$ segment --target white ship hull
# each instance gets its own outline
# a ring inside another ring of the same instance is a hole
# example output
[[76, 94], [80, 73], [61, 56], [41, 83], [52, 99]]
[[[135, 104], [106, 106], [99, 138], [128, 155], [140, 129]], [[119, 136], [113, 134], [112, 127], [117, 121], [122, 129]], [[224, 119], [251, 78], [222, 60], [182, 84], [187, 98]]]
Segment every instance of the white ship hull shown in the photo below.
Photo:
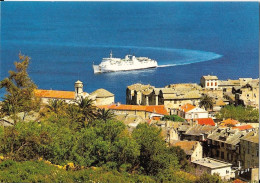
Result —
[[109, 58], [103, 58], [102, 63], [98, 65], [94, 65], [93, 63], [93, 67], [94, 73], [114, 72], [121, 71], [139, 70], [142, 69], [154, 68], [158, 67], [157, 61], [150, 59], [146, 57], [137, 57], [130, 55], [126, 55], [124, 59], [117, 58], [113, 58], [112, 55], [112, 51]]
[[151, 64], [147, 65], [143, 64], [144, 65], [135, 66], [137, 65], [128, 66], [124, 65], [120, 66], [112, 66], [104, 67], [97, 65], [93, 65], [94, 73], [98, 73], [111, 72], [123, 71], [138, 70], [151, 68], [155, 68], [159, 66], [156, 64]]

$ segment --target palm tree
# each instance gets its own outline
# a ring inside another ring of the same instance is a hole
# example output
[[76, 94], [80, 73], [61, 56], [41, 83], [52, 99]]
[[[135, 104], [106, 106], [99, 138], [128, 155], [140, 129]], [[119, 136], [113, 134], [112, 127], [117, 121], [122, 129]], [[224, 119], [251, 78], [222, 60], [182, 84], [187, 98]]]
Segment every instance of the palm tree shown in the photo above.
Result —
[[204, 95], [201, 99], [200, 103], [200, 107], [202, 107], [202, 105], [205, 109], [206, 111], [208, 108], [211, 109], [213, 108], [213, 98], [208, 96], [209, 95]]
[[109, 109], [107, 110], [103, 108], [104, 109], [98, 109], [98, 113], [97, 118], [101, 120], [104, 120], [106, 123], [106, 121], [114, 118], [115, 116], [113, 112]]
[[[84, 121], [89, 123], [90, 122], [94, 120], [95, 118], [96, 120], [97, 115], [97, 111], [96, 106], [93, 105], [93, 100], [86, 97], [87, 98], [82, 98], [77, 102], [81, 112], [82, 113], [84, 117]], [[84, 125], [85, 127], [85, 124]]]
[[53, 100], [49, 100], [47, 105], [45, 105], [45, 107], [41, 113], [42, 116], [46, 116], [48, 114], [53, 113], [57, 116], [63, 113], [64, 111], [65, 113], [64, 107], [65, 109], [66, 104], [64, 100], [54, 99]]

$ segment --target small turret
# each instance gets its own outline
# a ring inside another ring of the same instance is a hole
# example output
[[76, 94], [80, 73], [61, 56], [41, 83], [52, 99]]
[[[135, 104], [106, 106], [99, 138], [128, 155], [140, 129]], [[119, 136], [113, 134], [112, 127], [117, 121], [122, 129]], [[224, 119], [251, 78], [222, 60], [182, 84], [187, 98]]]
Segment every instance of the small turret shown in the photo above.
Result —
[[78, 80], [77, 82], [76, 80], [74, 87], [75, 85], [75, 99], [78, 99], [82, 97], [83, 95], [83, 83], [82, 82]]
[[110, 57], [111, 59], [113, 55], [112, 54], [112, 49], [110, 53]]

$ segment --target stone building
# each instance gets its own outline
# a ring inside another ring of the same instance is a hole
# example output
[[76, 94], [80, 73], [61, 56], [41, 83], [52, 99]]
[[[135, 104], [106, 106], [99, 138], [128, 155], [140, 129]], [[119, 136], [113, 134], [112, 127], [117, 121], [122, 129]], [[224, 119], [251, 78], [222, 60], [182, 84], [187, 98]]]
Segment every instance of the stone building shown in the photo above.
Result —
[[201, 97], [201, 95], [198, 89], [202, 89], [199, 85], [195, 84], [177, 84], [169, 85], [164, 88], [155, 88], [154, 86], [148, 85], [143, 85], [139, 83], [131, 85], [126, 88], [126, 104], [135, 105], [164, 105], [169, 113], [172, 114], [176, 111], [173, 111], [179, 108], [179, 106], [183, 105], [187, 103], [191, 103], [195, 105], [198, 105]]
[[114, 103], [114, 94], [102, 88], [100, 89], [99, 89], [91, 93], [90, 96], [94, 101], [94, 104], [97, 105], [109, 105]]
[[48, 90], [36, 89], [34, 92], [36, 97], [37, 97], [41, 98], [42, 102], [46, 104], [50, 100], [57, 99], [65, 101], [67, 103], [74, 103], [82, 98], [86, 98], [87, 97], [93, 100], [95, 105], [106, 105], [114, 103], [114, 94], [113, 94], [108, 91], [104, 89], [99, 89], [95, 91], [90, 94], [86, 92], [83, 91], [83, 83], [79, 80], [75, 82], [75, 91], [68, 91], [52, 90]]
[[260, 167], [259, 166], [259, 137], [258, 130], [256, 130], [249, 132], [249, 133], [240, 139], [240, 155], [241, 165], [243, 169], [256, 168]]
[[210, 157], [222, 160], [231, 163], [236, 167], [240, 166], [239, 165], [239, 162], [238, 162], [240, 154], [239, 145], [241, 137], [245, 136], [248, 132], [237, 130], [239, 129], [225, 128], [218, 128], [211, 134], [207, 137], [208, 146], [210, 150], [209, 155]]
[[235, 104], [238, 105], [248, 106], [252, 106], [256, 108], [259, 108], [259, 82], [252, 82], [250, 83], [249, 83], [236, 90], [235, 91]]
[[257, 129], [254, 131], [252, 131], [240, 139], [240, 159], [241, 163], [240, 176], [249, 181], [256, 181], [256, 183], [259, 179], [259, 134], [259, 130]]
[[[181, 133], [181, 140], [198, 141], [202, 142], [203, 141], [207, 141], [208, 134], [209, 136], [217, 127], [209, 125], [204, 125], [194, 124], [196, 125], [188, 126], [189, 127], [185, 128], [185, 132]], [[181, 130], [181, 127], [180, 129], [177, 130]]]
[[154, 86], [149, 85], [145, 85], [138, 83], [131, 85], [127, 87], [126, 92], [126, 104], [133, 105], [149, 105], [149, 98], [148, 98], [151, 92], [153, 91], [154, 87]]
[[200, 80], [200, 83], [202, 87], [207, 89], [216, 90], [218, 87], [218, 77], [216, 76], [210, 75], [206, 75], [208, 76], [202, 76]]
[[173, 146], [178, 146], [182, 149], [183, 149], [186, 155], [188, 160], [190, 161], [194, 161], [202, 158], [203, 156], [203, 149], [201, 145], [198, 141], [178, 141], [171, 144]]

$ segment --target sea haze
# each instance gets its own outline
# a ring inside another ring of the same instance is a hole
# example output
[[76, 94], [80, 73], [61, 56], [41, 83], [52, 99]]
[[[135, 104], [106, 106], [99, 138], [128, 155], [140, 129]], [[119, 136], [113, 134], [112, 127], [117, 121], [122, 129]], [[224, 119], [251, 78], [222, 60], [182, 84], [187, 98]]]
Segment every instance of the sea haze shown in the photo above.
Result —
[[[221, 79], [236, 79], [240, 77], [250, 77], [255, 78], [259, 77], [258, 63], [259, 37], [259, 4], [255, 2], [1, 2], [1, 80], [8, 75], [8, 70], [14, 70], [13, 62], [17, 60], [19, 52], [31, 57], [31, 63], [29, 69], [29, 73], [34, 82], [42, 89], [69, 90], [74, 90], [74, 82], [79, 79], [84, 82], [84, 91], [90, 93], [99, 88], [104, 88], [115, 94], [117, 102], [125, 103], [125, 92], [127, 86], [138, 82], [145, 84], [150, 84], [160, 88], [172, 83], [189, 82], [199, 83], [200, 77], [206, 74], [215, 74]], [[133, 54], [137, 56], [146, 56], [158, 61], [159, 67], [155, 69], [150, 69], [139, 71], [134, 71], [98, 74], [93, 74], [92, 63], [99, 64], [103, 57], [108, 57], [112, 49], [114, 57], [123, 57], [127, 54]], [[5, 90], [1, 88], [0, 97], [4, 96]]]

